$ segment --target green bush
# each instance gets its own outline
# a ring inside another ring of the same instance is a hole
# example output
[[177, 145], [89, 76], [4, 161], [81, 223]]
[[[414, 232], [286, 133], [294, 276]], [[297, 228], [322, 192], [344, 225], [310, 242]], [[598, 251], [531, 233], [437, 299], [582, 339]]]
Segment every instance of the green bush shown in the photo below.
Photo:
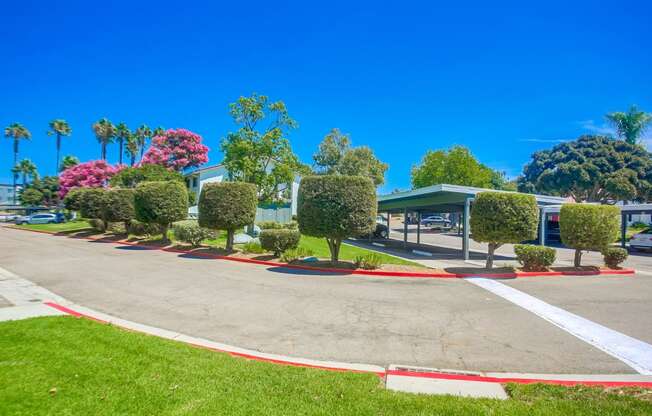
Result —
[[135, 218], [134, 197], [134, 189], [123, 189], [117, 188], [115, 189], [110, 189], [105, 193], [104, 218], [107, 223], [114, 222], [122, 222], [124, 225], [124, 232], [127, 231], [129, 222]]
[[181, 220], [186, 219], [188, 215], [188, 196], [186, 187], [183, 183], [176, 181], [158, 181], [156, 182], [142, 182], [136, 187], [134, 199], [136, 219], [142, 222], [158, 224], [160, 227], [164, 242], [168, 241], [167, 231], [171, 223]]
[[64, 198], [63, 202], [66, 209], [73, 211], [79, 211], [80, 209], [81, 198], [84, 192], [91, 188], [74, 188], [68, 192]]
[[358, 176], [330, 175], [303, 177], [299, 188], [298, 199], [298, 220], [300, 233], [307, 235], [326, 238], [331, 255], [331, 262], [338, 262], [340, 245], [343, 239], [368, 233], [374, 230], [377, 209], [376, 192], [375, 186], [369, 178]]
[[563, 204], [560, 210], [560, 233], [563, 244], [575, 250], [574, 263], [575, 267], [580, 267], [582, 250], [593, 250], [602, 251], [619, 238], [620, 218], [620, 212], [618, 207], [609, 205], [575, 204]]
[[284, 228], [282, 224], [278, 222], [274, 221], [264, 221], [257, 223], [258, 227], [262, 230], [275, 229], [280, 229]]
[[523, 267], [524, 271], [546, 271], [554, 262], [556, 258], [556, 250], [549, 247], [529, 245], [514, 245], [514, 251], [518, 261]]
[[313, 256], [313, 252], [309, 249], [301, 247], [296, 248], [287, 250], [282, 253], [280, 257], [281, 262], [289, 263], [308, 257]]
[[602, 253], [604, 260], [605, 265], [611, 269], [615, 269], [619, 268], [619, 265], [626, 260], [628, 256], [628, 252], [624, 248], [614, 247], [610, 247], [603, 250]]
[[252, 241], [243, 245], [242, 244], [242, 249], [243, 253], [247, 254], [251, 253], [256, 254], [261, 254], [265, 252], [265, 249], [263, 249], [260, 243]]
[[94, 230], [101, 232], [105, 232], [107, 228], [107, 223], [102, 220], [102, 219], [93, 218], [88, 220], [89, 223]]
[[267, 229], [262, 231], [259, 237], [262, 248], [268, 251], [272, 251], [276, 257], [280, 256], [282, 252], [291, 249], [297, 248], [300, 240], [300, 234], [297, 230], [279, 229]]
[[87, 188], [81, 195], [79, 199], [80, 215], [85, 218], [90, 219], [101, 220], [93, 225], [94, 228], [99, 231], [105, 231], [106, 227], [106, 222], [104, 218], [106, 203], [106, 197], [107, 191], [102, 188]]
[[147, 236], [156, 235], [161, 233], [161, 228], [158, 224], [152, 223], [146, 223], [133, 219], [129, 224], [127, 229], [129, 234], [139, 236]]
[[382, 264], [382, 257], [375, 253], [368, 253], [368, 254], [357, 256], [354, 261], [356, 268], [359, 268], [367, 270], [371, 270], [378, 269]]
[[482, 192], [477, 194], [472, 207], [470, 222], [472, 237], [475, 241], [488, 243], [488, 252], [486, 264], [486, 268], [493, 268], [494, 251], [505, 243], [518, 243], [536, 238], [538, 225], [538, 209], [535, 197], [531, 195], [501, 192]]
[[178, 221], [172, 224], [173, 233], [176, 240], [191, 244], [194, 248], [200, 246], [202, 241], [206, 239], [213, 239], [217, 238], [217, 233], [213, 230], [205, 228], [199, 226], [198, 221], [194, 220], [181, 220], [183, 221]]
[[233, 238], [236, 229], [254, 223], [258, 200], [256, 188], [253, 184], [241, 182], [220, 182], [204, 184], [200, 195], [198, 207], [200, 225], [207, 228], [227, 230], [226, 250], [233, 251]]
[[175, 181], [185, 183], [183, 176], [178, 172], [166, 168], [160, 165], [154, 164], [146, 164], [136, 167], [126, 167], [122, 169], [110, 179], [110, 184], [112, 187], [129, 188], [135, 188], [139, 183], [155, 181]]

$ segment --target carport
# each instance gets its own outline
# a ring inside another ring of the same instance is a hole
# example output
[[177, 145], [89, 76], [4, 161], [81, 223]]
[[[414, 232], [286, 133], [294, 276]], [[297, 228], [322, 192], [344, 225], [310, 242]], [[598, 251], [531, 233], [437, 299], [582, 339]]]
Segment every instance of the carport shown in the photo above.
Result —
[[[418, 218], [417, 225], [417, 245], [421, 244], [420, 240], [421, 226], [421, 216], [423, 212], [454, 213], [461, 213], [461, 224], [463, 236], [462, 241], [463, 260], [469, 260], [469, 242], [470, 228], [469, 223], [471, 206], [477, 194], [482, 192], [491, 191], [496, 192], [497, 190], [456, 185], [440, 184], [408, 191], [380, 196], [378, 198], [378, 213], [388, 213], [388, 232], [390, 228], [389, 219], [391, 213], [400, 213], [404, 214], [403, 242], [404, 248], [408, 247], [408, 228], [407, 217], [409, 213], [416, 213]], [[565, 198], [542, 195], [534, 195], [539, 206], [543, 207], [551, 205], [558, 206], [565, 202]]]

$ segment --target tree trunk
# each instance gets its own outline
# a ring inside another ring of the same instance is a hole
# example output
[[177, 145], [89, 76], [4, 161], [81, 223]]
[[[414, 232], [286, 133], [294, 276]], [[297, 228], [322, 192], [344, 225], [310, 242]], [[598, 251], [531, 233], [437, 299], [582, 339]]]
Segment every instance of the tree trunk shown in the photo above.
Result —
[[119, 164], [122, 165], [123, 157], [123, 139], [121, 138], [118, 140], [119, 144]]
[[165, 243], [170, 243], [170, 239], [169, 241], [168, 234], [169, 224], [166, 224], [161, 227], [162, 235], [162, 242]]
[[135, 163], [135, 154], [132, 153], [130, 156], [131, 160], [130, 158], [130, 166], [133, 167]]
[[106, 160], [106, 144], [107, 143], [103, 142], [101, 144], [101, 156], [102, 160]]
[[[17, 175], [18, 174], [14, 173], [12, 174], [13, 178], [13, 204], [16, 205], [17, 183], [16, 185]], [[14, 141], [14, 162], [13, 166], [14, 168], [17, 164], [18, 154], [18, 142], [15, 138]]]
[[229, 252], [233, 251], [234, 235], [234, 230], [227, 230], [226, 248], [227, 252]]
[[582, 250], [576, 249], [574, 255], [574, 267], [580, 267], [581, 263]]
[[334, 264], [338, 262], [339, 258], [339, 252], [341, 243], [341, 239], [333, 239], [327, 238], [327, 242], [331, 253], [331, 263], [333, 263]]
[[56, 144], [56, 163], [55, 172], [60, 172], [60, 151], [61, 141], [61, 137], [58, 133], [57, 135]]
[[493, 267], [494, 256], [495, 250], [499, 248], [502, 244], [496, 243], [489, 243], [488, 246], [488, 251], [485, 268], [488, 269], [492, 269]]

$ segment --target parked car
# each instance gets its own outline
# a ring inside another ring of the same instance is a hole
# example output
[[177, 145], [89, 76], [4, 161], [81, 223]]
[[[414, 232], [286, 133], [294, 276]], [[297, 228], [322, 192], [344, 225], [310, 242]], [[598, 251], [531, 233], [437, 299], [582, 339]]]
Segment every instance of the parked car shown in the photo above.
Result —
[[16, 225], [29, 224], [47, 224], [58, 223], [63, 221], [63, 215], [61, 215], [50, 213], [39, 213], [28, 216], [24, 216], [18, 217], [15, 221]]
[[421, 219], [421, 225], [432, 228], [451, 228], [451, 221], [440, 216], [429, 216]]
[[0, 221], [5, 222], [11, 222], [16, 220], [16, 219], [21, 216], [17, 214], [0, 214]]
[[639, 233], [632, 236], [629, 241], [629, 247], [633, 250], [652, 249], [652, 228], [648, 228]]

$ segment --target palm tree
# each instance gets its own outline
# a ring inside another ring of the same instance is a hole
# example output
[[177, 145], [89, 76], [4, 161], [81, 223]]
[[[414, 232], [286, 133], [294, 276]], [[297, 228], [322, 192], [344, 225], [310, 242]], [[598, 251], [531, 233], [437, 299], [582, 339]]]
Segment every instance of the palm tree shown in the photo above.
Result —
[[[28, 129], [19, 123], [13, 123], [4, 129], [4, 136], [7, 138], [13, 139], [14, 165], [17, 165], [17, 161], [19, 150], [19, 141], [22, 139], [28, 140], [31, 138], [31, 134]], [[16, 205], [16, 172], [13, 175], [13, 204]]]
[[139, 148], [139, 137], [135, 134], [130, 134], [127, 138], [125, 149], [125, 153], [130, 157], [130, 166], [134, 166], [135, 162], [136, 155], [138, 154]]
[[623, 138], [627, 143], [636, 144], [641, 136], [652, 121], [652, 113], [646, 113], [642, 111], [639, 111], [636, 105], [632, 105], [627, 113], [619, 112], [607, 113], [606, 118], [616, 129], [619, 137]]
[[123, 148], [124, 142], [128, 140], [128, 139], [132, 134], [131, 130], [128, 127], [123, 121], [117, 125], [115, 135], [118, 141], [119, 145], [119, 164], [122, 165], [123, 152]]
[[106, 161], [106, 153], [107, 145], [112, 142], [116, 134], [116, 128], [107, 118], [103, 118], [98, 121], [91, 126], [96, 136], [98, 141], [101, 145], [101, 158]]
[[78, 158], [72, 155], [65, 155], [61, 163], [60, 170], [61, 171], [65, 170], [71, 167], [79, 164], [80, 162]]
[[50, 136], [56, 136], [56, 165], [57, 173], [60, 169], [60, 158], [61, 138], [64, 137], [70, 136], [72, 132], [71, 128], [65, 120], [61, 119], [56, 119], [49, 122], [50, 130], [46, 133]]
[[24, 190], [26, 188], [28, 176], [32, 179], [38, 178], [38, 173], [36, 165], [32, 161], [28, 159], [22, 159], [19, 163], [15, 165], [12, 171], [15, 175], [22, 174], [22, 185]]
[[152, 130], [145, 123], [136, 129], [135, 134], [135, 141], [140, 153], [140, 160], [142, 161], [143, 156], [145, 147], [148, 139], [150, 139], [153, 135]]

